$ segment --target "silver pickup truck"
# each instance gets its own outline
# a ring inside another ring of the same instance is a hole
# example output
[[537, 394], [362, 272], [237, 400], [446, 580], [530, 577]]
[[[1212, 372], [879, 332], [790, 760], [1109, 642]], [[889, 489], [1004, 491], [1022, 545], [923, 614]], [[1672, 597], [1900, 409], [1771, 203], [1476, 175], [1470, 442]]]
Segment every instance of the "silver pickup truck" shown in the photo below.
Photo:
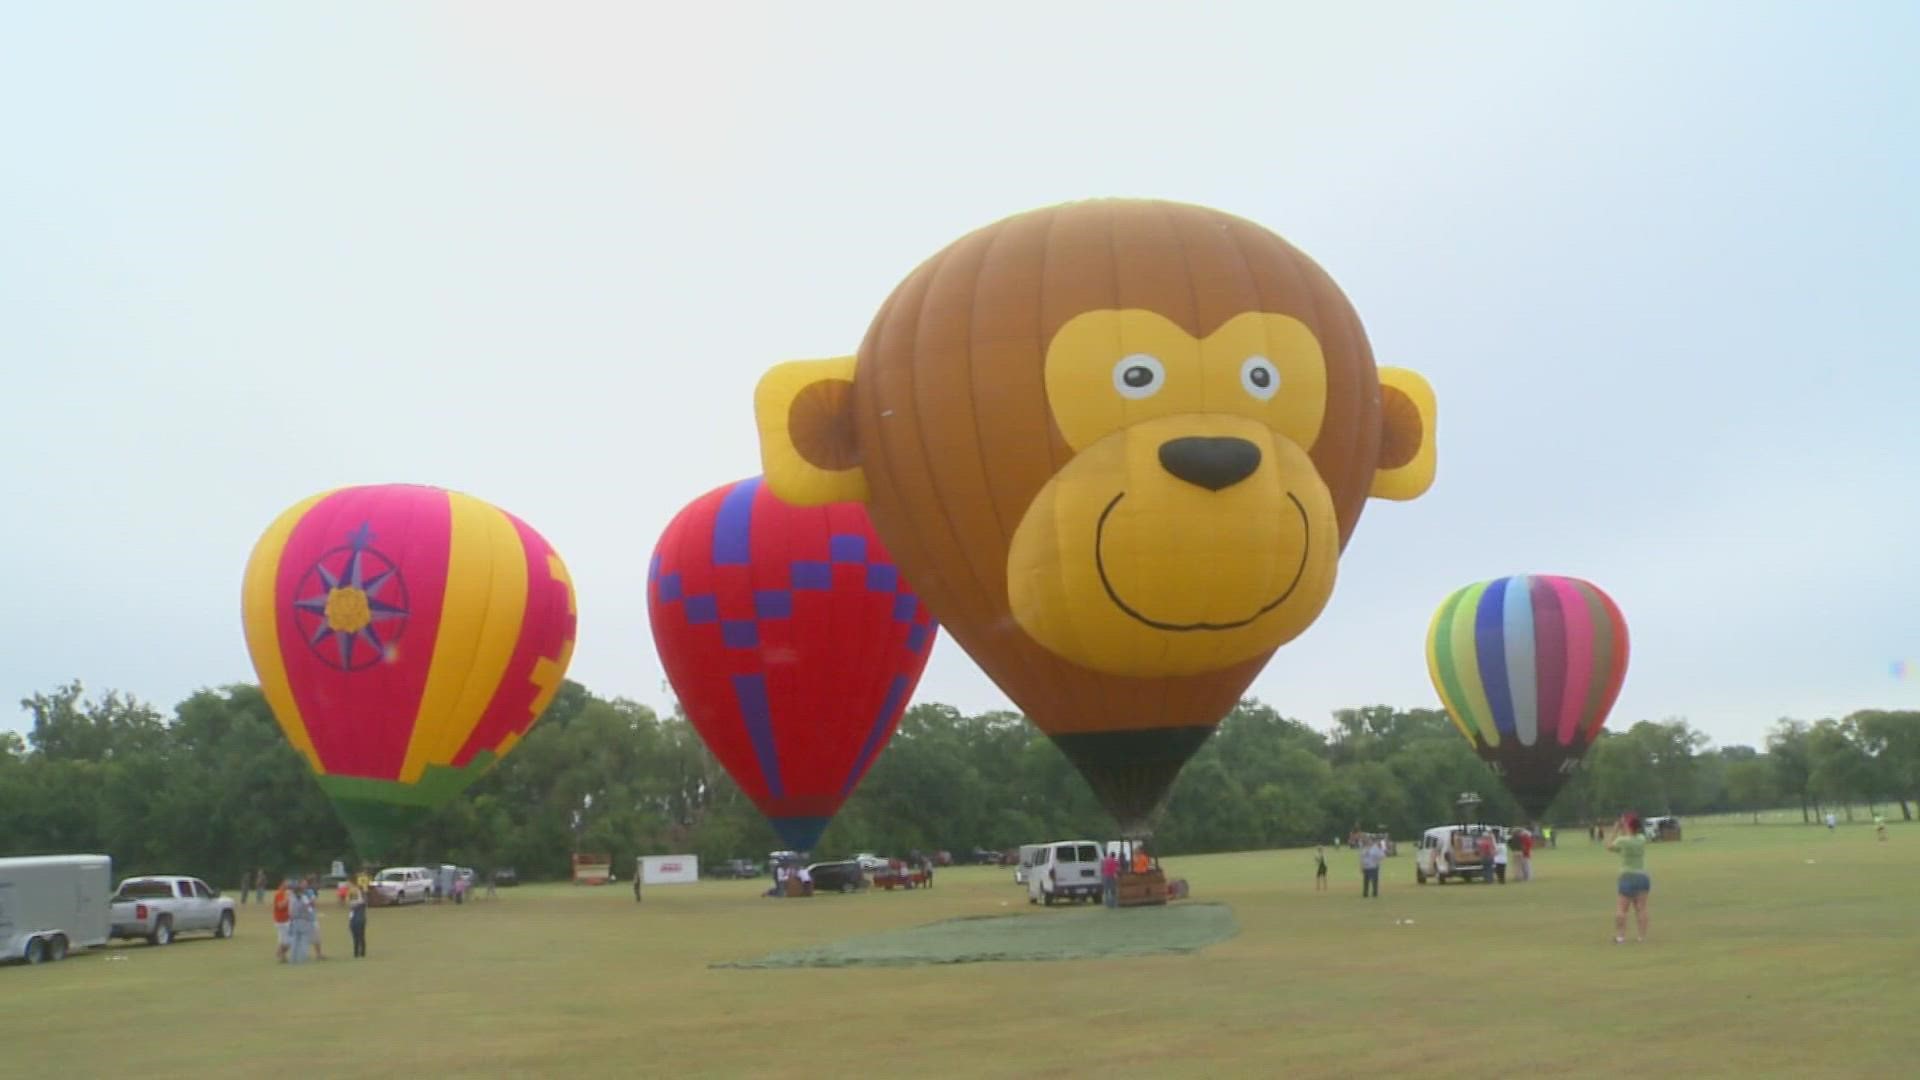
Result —
[[205, 931], [223, 939], [232, 937], [236, 918], [233, 899], [221, 896], [200, 879], [188, 877], [151, 876], [125, 879], [120, 885], [111, 904], [111, 937], [116, 938], [143, 938], [153, 945], [168, 945], [178, 933]]

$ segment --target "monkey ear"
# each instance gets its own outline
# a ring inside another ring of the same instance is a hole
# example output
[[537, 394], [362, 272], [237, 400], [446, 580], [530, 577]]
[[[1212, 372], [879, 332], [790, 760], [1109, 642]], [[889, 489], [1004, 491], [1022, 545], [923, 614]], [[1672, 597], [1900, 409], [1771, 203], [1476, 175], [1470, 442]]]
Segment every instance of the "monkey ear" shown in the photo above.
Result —
[[827, 359], [790, 361], [775, 366], [760, 379], [755, 392], [756, 421], [760, 437], [763, 470], [769, 489], [778, 497], [798, 507], [846, 501], [864, 502], [869, 494], [854, 427], [852, 389], [856, 358], [851, 356]]
[[1373, 497], [1401, 501], [1416, 499], [1431, 487], [1436, 472], [1435, 395], [1425, 378], [1412, 370], [1380, 366], [1382, 428], [1379, 461], [1369, 494]]

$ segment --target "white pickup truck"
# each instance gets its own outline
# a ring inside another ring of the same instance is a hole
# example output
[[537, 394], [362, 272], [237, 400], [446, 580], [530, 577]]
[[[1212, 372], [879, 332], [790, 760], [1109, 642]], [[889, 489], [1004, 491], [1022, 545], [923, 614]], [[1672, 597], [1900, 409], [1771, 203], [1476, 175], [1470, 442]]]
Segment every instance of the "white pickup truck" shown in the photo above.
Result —
[[111, 907], [111, 937], [116, 938], [143, 938], [153, 945], [168, 945], [179, 932], [209, 931], [217, 938], [231, 938], [236, 919], [233, 898], [223, 897], [198, 878], [163, 876], [127, 878], [115, 893]]

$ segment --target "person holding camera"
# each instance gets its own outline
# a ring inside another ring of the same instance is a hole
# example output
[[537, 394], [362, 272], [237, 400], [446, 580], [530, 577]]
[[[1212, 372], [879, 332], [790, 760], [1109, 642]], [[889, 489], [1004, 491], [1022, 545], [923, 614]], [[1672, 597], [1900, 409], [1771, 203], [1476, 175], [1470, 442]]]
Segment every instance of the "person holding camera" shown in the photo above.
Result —
[[1636, 915], [1639, 941], [1644, 942], [1648, 931], [1647, 903], [1651, 885], [1646, 866], [1647, 838], [1641, 834], [1641, 823], [1638, 814], [1629, 810], [1619, 818], [1605, 844], [1606, 849], [1620, 854], [1621, 864], [1617, 885], [1618, 899], [1615, 921], [1614, 943], [1623, 944], [1627, 914], [1630, 907]]

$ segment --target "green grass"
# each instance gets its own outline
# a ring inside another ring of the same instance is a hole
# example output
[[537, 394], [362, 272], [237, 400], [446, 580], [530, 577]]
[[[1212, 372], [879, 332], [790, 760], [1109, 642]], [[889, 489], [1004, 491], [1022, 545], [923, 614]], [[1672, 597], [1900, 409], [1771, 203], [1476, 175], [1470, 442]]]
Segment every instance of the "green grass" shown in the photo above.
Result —
[[1920, 827], [1893, 822], [1884, 844], [1867, 828], [1787, 828], [1687, 821], [1687, 841], [1651, 847], [1653, 937], [1647, 944], [1611, 944], [1613, 861], [1578, 833], [1537, 855], [1534, 884], [1414, 886], [1409, 843], [1384, 867], [1382, 898], [1361, 900], [1355, 855], [1333, 852], [1333, 891], [1314, 893], [1310, 852], [1288, 851], [1168, 859], [1169, 874], [1189, 880], [1196, 904], [1229, 904], [1239, 933], [1191, 953], [1060, 961], [752, 970], [713, 967], [969, 916], [1021, 915], [1066, 932], [1076, 919], [1139, 914], [1030, 907], [1004, 868], [941, 871], [934, 889], [779, 901], [759, 897], [765, 881], [652, 888], [640, 905], [624, 887], [524, 886], [475, 903], [373, 911], [369, 960], [350, 960], [344, 915], [327, 900], [322, 924], [330, 961], [277, 966], [263, 906], [246, 905], [235, 940], [110, 946], [50, 967], [0, 969], [0, 1074], [11, 1076], [234, 1076], [274, 1069], [488, 1076], [816, 1075], [845, 1067], [942, 1075], [1062, 1076], [1123, 1067], [1176, 1075], [1480, 1075], [1544, 1069], [1561, 1076], [1905, 1076], [1920, 1048], [1920, 916]]

